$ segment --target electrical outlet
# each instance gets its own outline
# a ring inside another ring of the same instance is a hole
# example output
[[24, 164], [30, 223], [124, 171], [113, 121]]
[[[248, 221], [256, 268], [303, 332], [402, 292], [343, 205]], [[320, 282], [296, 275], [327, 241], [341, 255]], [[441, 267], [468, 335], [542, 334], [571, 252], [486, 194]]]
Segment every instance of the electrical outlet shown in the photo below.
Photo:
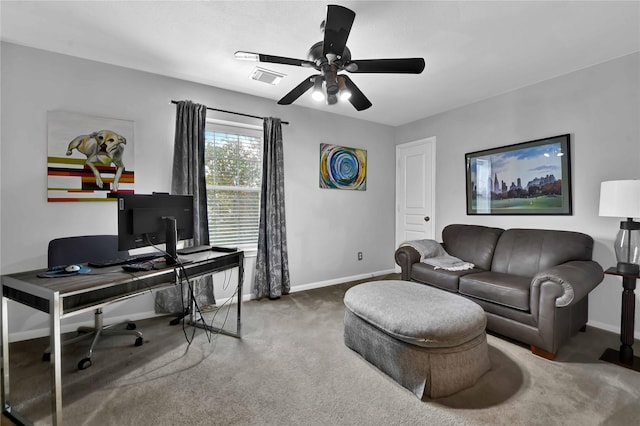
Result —
[[362, 252], [358, 252], [357, 255], [358, 261], [361, 261], [363, 258], [363, 254]]

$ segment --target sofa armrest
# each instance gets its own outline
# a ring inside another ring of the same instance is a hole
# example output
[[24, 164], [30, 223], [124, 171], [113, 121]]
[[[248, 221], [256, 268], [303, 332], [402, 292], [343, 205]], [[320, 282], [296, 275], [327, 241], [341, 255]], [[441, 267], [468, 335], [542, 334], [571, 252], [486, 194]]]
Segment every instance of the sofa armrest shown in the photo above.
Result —
[[420, 255], [417, 250], [412, 247], [408, 246], [403, 246], [398, 248], [395, 252], [395, 260], [397, 264], [401, 267], [402, 274], [401, 279], [403, 280], [410, 281], [411, 268], [411, 264], [420, 262]]
[[537, 287], [536, 291], [532, 291], [532, 294], [539, 293], [542, 284], [549, 281], [560, 285], [563, 290], [555, 302], [556, 307], [563, 307], [568, 306], [579, 301], [583, 298], [599, 284], [604, 278], [603, 268], [596, 261], [570, 261], [539, 273], [532, 279], [532, 290]]

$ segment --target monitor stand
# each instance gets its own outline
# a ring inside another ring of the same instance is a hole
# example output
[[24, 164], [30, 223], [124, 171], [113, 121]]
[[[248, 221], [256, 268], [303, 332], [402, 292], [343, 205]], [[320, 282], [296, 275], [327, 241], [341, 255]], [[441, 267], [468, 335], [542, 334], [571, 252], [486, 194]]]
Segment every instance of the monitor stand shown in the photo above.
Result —
[[165, 256], [167, 265], [172, 265], [176, 264], [178, 259], [177, 248], [177, 220], [173, 217], [165, 217], [165, 228], [166, 234], [165, 238], [166, 242], [166, 249], [167, 255]]

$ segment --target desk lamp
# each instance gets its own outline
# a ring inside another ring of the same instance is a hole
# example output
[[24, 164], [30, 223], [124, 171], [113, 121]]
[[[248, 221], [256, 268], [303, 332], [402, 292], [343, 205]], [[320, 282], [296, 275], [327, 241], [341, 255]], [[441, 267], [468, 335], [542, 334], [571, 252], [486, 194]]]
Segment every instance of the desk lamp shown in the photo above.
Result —
[[633, 218], [640, 218], [640, 180], [617, 180], [615, 181], [606, 181], [601, 183], [599, 215], [611, 217], [624, 217], [628, 219], [620, 222], [620, 228], [615, 241], [614, 246], [617, 262], [617, 273], [638, 275], [640, 271], [640, 222], [634, 222]]

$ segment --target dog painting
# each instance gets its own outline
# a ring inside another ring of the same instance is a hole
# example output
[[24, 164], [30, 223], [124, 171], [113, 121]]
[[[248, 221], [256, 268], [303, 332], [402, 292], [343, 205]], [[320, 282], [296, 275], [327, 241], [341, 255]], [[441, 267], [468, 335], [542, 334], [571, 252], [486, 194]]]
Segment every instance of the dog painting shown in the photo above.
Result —
[[134, 125], [132, 121], [89, 116], [84, 114], [60, 111], [48, 111], [48, 202], [71, 201], [115, 201], [109, 194], [117, 192], [134, 192], [134, 176], [133, 135]]
[[103, 188], [103, 182], [96, 165], [103, 165], [107, 166], [113, 163], [116, 168], [116, 172], [113, 182], [113, 190], [118, 191], [118, 183], [124, 169], [122, 157], [126, 142], [126, 138], [110, 130], [102, 130], [86, 135], [78, 136], [69, 143], [66, 155], [71, 156], [75, 148], [87, 157], [86, 164], [94, 173], [96, 185], [100, 188]]

